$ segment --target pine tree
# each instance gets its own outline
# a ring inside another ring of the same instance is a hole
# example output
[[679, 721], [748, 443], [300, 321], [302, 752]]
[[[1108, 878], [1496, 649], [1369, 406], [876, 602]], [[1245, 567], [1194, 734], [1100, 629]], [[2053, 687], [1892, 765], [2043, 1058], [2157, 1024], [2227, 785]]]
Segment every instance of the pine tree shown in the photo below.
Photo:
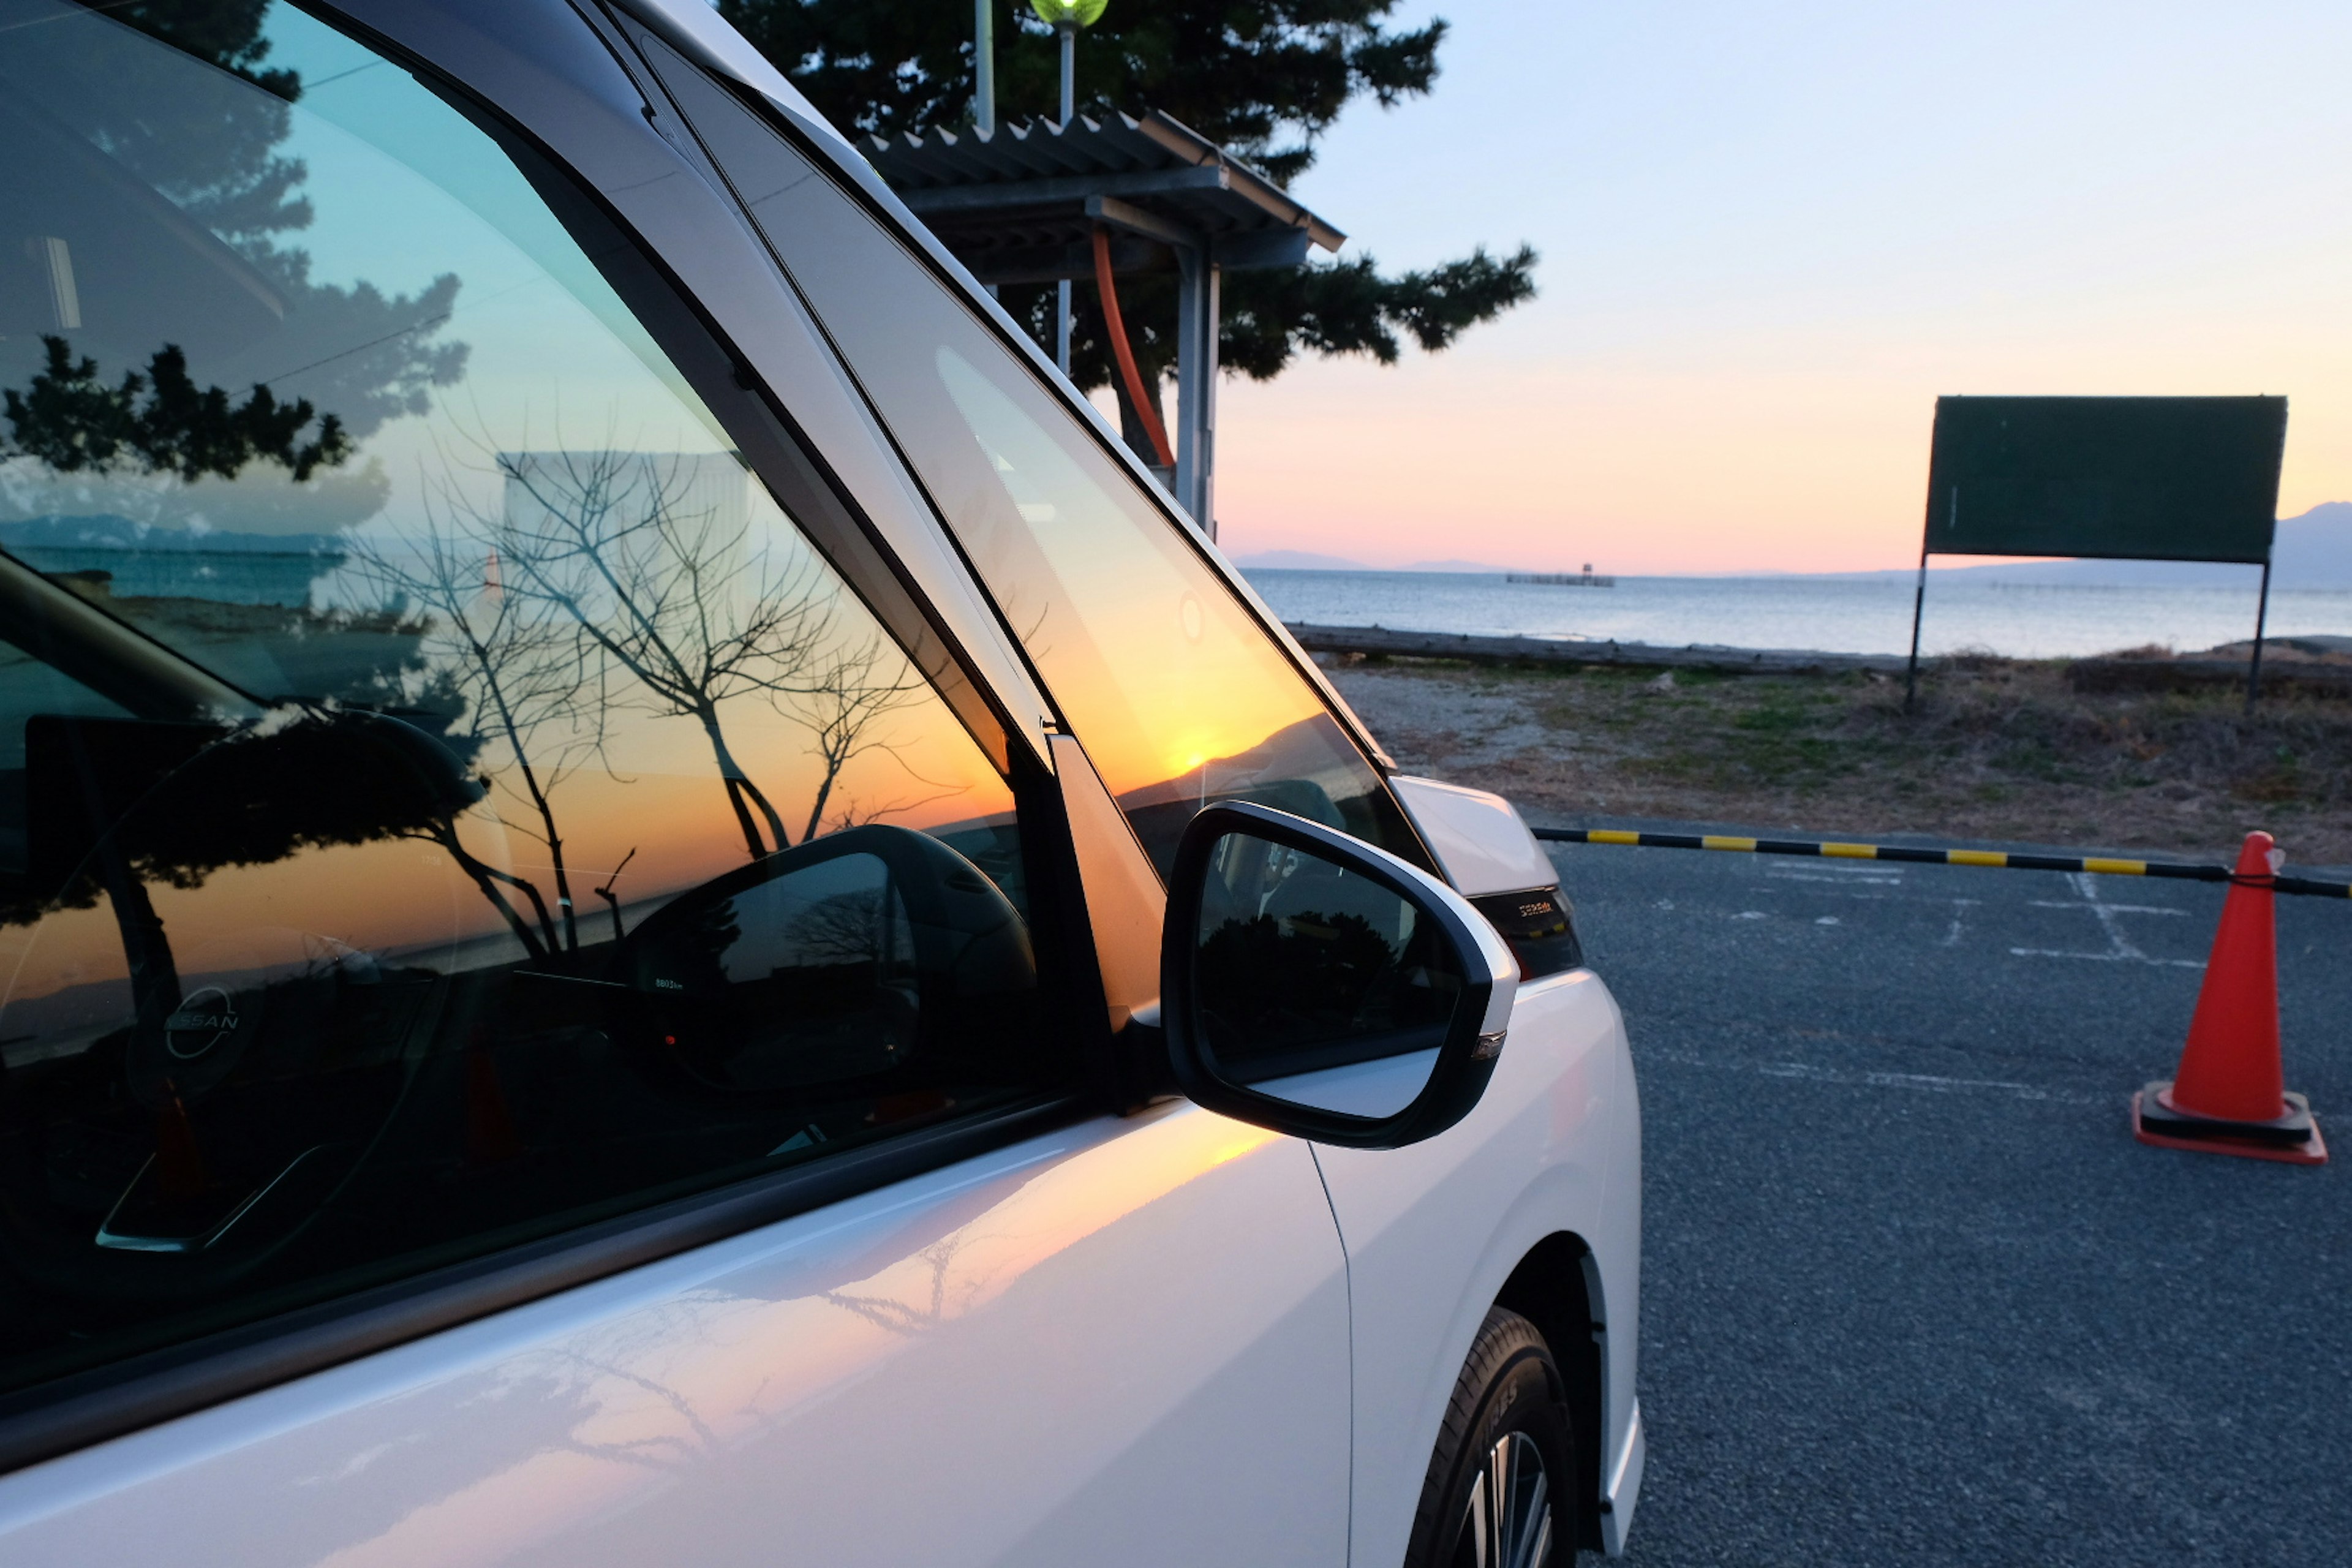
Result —
[[[1077, 47], [1077, 94], [1081, 114], [1160, 110], [1230, 149], [1277, 183], [1292, 182], [1313, 163], [1318, 141], [1349, 103], [1368, 94], [1385, 108], [1432, 90], [1447, 24], [1440, 18], [1410, 31], [1387, 26], [1397, 0], [1116, 0]], [[1404, 336], [1432, 353], [1534, 293], [1535, 251], [1524, 245], [1499, 258], [1479, 246], [1467, 257], [1428, 269], [1385, 276], [1369, 254], [1294, 268], [1232, 273], [1224, 279], [1221, 362], [1261, 381], [1278, 375], [1303, 351], [1397, 361]], [[956, 0], [722, 0], [721, 11], [844, 131], [891, 136], [969, 126], [973, 95], [972, 6]], [[1055, 37], [1017, 0], [994, 0], [999, 123], [1058, 113], [1058, 57]], [[1120, 280], [1120, 302], [1143, 377], [1154, 392], [1175, 362], [1174, 279], [1147, 275]], [[1076, 289], [1072, 375], [1083, 388], [1118, 384], [1091, 288]], [[1003, 305], [1050, 344], [1054, 289], [1047, 285], [1005, 287]]]

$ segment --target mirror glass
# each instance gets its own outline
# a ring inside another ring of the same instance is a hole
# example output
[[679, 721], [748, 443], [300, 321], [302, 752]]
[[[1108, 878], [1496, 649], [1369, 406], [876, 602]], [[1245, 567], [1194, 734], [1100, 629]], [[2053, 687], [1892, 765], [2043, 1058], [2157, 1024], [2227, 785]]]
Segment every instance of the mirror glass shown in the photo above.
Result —
[[1195, 938], [1192, 1000], [1207, 1051], [1221, 1076], [1294, 1103], [1367, 1116], [1391, 1116], [1406, 1108], [1424, 1087], [1465, 990], [1462, 968], [1445, 936], [1408, 899], [1333, 861], [1243, 832], [1220, 837], [1210, 858]]

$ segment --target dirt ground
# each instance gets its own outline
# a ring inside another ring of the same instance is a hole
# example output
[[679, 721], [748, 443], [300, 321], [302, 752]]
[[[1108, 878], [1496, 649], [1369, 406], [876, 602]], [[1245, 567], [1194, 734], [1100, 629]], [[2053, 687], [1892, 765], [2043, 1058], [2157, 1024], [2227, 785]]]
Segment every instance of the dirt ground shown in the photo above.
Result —
[[1923, 677], [1917, 710], [1905, 715], [1901, 680], [1873, 675], [1761, 677], [1617, 670], [1478, 668], [1440, 661], [1324, 658], [1336, 685], [1397, 759], [1412, 771], [1501, 793], [1543, 816], [1696, 819], [1850, 839], [1902, 832], [2229, 859], [2248, 829], [2272, 831], [2294, 864], [2352, 864], [2352, 700], [2298, 693], [2267, 695], [2251, 721], [2237, 692], [2079, 694], [2069, 687], [2063, 663], [1958, 658]]

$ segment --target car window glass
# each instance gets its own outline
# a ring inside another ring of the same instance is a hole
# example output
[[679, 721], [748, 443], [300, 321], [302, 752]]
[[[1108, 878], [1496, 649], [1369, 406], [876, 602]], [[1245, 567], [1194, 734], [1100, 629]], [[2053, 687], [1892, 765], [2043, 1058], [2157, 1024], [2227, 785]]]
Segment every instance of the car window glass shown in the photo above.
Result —
[[590, 259], [626, 248], [611, 229], [577, 233], [496, 139], [398, 66], [290, 6], [227, 1], [127, 9], [0, 0], [0, 1391], [643, 1205], [1057, 1090], [1068, 1074], [1039, 1030], [1017, 818], [1006, 780], [744, 461], [732, 439]]
[[1083, 426], [924, 266], [758, 116], [657, 44], [648, 42], [673, 89], [865, 386], [1164, 876], [1184, 822], [1205, 800], [1246, 797], [1327, 823], [1420, 862], [1426, 857], [1377, 774], [1307, 684], [1164, 514]]

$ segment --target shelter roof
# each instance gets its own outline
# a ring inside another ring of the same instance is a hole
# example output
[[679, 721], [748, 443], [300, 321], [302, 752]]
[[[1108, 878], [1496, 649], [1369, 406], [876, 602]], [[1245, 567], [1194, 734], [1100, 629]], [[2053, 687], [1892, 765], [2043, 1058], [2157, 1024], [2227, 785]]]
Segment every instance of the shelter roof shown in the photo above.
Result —
[[1122, 272], [1169, 265], [1169, 247], [1203, 247], [1226, 268], [1297, 265], [1311, 246], [1336, 252], [1347, 237], [1240, 159], [1160, 110], [1140, 116], [1076, 117], [1067, 126], [1041, 121], [995, 130], [863, 138], [859, 148], [912, 210], [984, 281], [1012, 281], [1087, 276], [1091, 230], [1106, 226], [1124, 237], [1114, 248], [1114, 266]]

